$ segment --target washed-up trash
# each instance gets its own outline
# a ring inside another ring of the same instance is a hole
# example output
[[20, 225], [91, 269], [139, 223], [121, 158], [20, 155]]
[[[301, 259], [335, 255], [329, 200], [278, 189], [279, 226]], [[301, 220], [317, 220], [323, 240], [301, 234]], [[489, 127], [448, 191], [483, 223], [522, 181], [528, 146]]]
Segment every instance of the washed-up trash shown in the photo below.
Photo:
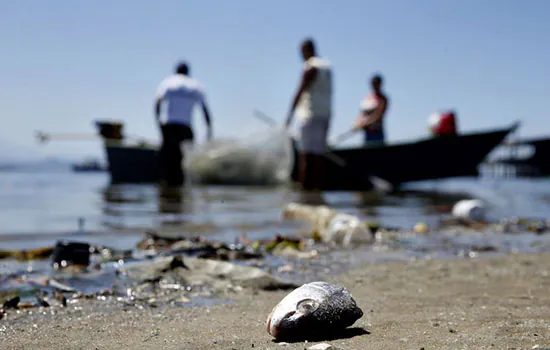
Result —
[[163, 235], [153, 232], [147, 232], [146, 237], [137, 244], [137, 248], [143, 250], [150, 250], [159, 251], [161, 255], [167, 255], [184, 254], [189, 256], [226, 261], [237, 260], [259, 259], [262, 255], [251, 247], [244, 245], [227, 244], [220, 242], [209, 241], [201, 237], [187, 237]]
[[373, 236], [368, 227], [355, 216], [344, 214], [339, 214], [331, 220], [325, 235], [324, 240], [328, 242], [334, 242], [348, 248], [352, 244], [371, 243], [373, 239]]
[[222, 261], [189, 257], [184, 258], [186, 268], [169, 269], [173, 264], [174, 257], [164, 257], [145, 262], [126, 264], [119, 269], [130, 278], [136, 281], [162, 279], [166, 272], [171, 270], [179, 276], [181, 283], [209, 285], [215, 289], [224, 290], [229, 284], [236, 285], [246, 288], [269, 290], [294, 288], [295, 285], [280, 279], [258, 268], [240, 265]]
[[355, 216], [338, 212], [326, 206], [315, 206], [293, 203], [289, 203], [283, 210], [282, 216], [287, 219], [302, 220], [308, 222], [312, 227], [314, 234], [314, 238], [326, 242], [333, 242], [346, 247], [352, 244], [367, 244], [372, 242], [374, 237], [370, 228], [370, 224], [361, 220]]
[[503, 233], [509, 233], [532, 232], [538, 234], [542, 234], [548, 232], [550, 229], [550, 221], [538, 218], [511, 218], [501, 220], [501, 225]]
[[290, 135], [283, 127], [256, 133], [252, 136], [241, 140], [233, 139], [211, 141], [187, 151], [184, 161], [184, 166], [192, 182], [199, 183], [242, 185], [277, 185], [289, 181], [294, 162], [294, 152]]
[[46, 259], [50, 258], [53, 252], [54, 248], [48, 247], [44, 247], [46, 248], [42, 248], [27, 250], [0, 250], [0, 259], [13, 259], [21, 261], [35, 260], [42, 259]]
[[344, 288], [324, 282], [312, 282], [301, 286], [290, 293], [274, 307], [267, 320], [267, 332], [278, 340], [306, 340], [310, 337], [337, 333], [352, 325], [363, 316], [363, 312], [357, 305], [350, 292]]
[[315, 231], [325, 231], [329, 225], [332, 218], [338, 214], [336, 211], [326, 206], [315, 206], [296, 203], [290, 203], [283, 208], [282, 216], [285, 219], [301, 220], [309, 223]]
[[480, 200], [474, 199], [472, 200], [462, 200], [457, 202], [453, 207], [452, 211], [452, 215], [456, 218], [471, 220], [479, 222], [485, 221], [486, 211], [485, 204]]
[[59, 269], [74, 265], [86, 267], [90, 264], [91, 246], [87, 243], [76, 242], [58, 241], [53, 252], [52, 262], [54, 269]]
[[307, 348], [307, 350], [339, 350], [339, 349], [330, 344], [326, 343], [320, 343]]
[[5, 309], [7, 309], [12, 308], [17, 309], [21, 299], [20, 298], [19, 296], [16, 296], [4, 302], [3, 307]]
[[414, 225], [416, 226], [413, 227], [413, 231], [418, 234], [424, 234], [428, 232], [428, 226], [424, 223], [420, 222]]

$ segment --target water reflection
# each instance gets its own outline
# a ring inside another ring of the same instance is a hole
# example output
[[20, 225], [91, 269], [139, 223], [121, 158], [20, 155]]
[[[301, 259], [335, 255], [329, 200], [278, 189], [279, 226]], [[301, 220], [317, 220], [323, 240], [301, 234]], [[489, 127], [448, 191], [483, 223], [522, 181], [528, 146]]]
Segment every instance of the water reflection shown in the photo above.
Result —
[[161, 185], [158, 188], [158, 212], [161, 214], [175, 214], [173, 215], [161, 215], [160, 224], [161, 226], [172, 225], [182, 225], [191, 221], [187, 219], [185, 213], [190, 213], [192, 210], [192, 206], [193, 196], [191, 191], [183, 187], [172, 187]]
[[102, 225], [109, 228], [115, 229], [119, 229], [130, 226], [126, 223], [131, 220], [132, 226], [145, 227], [153, 228], [157, 226], [176, 225], [183, 225], [189, 223], [188, 214], [192, 211], [193, 205], [193, 194], [191, 190], [183, 187], [176, 187], [149, 185], [109, 185], [102, 190]]
[[309, 205], [319, 206], [322, 205], [328, 205], [323, 195], [323, 192], [315, 191], [297, 191], [295, 194], [296, 199], [295, 199], [297, 203]]

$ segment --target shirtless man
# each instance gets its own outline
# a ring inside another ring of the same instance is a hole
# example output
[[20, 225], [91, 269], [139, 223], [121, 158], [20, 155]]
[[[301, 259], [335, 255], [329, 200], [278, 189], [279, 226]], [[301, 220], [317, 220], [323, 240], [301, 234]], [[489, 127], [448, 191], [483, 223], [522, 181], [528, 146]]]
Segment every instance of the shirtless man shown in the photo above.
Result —
[[309, 39], [303, 42], [301, 46], [301, 53], [305, 63], [300, 85], [293, 101], [286, 123], [287, 127], [291, 124], [295, 110], [300, 124], [300, 139], [299, 180], [304, 189], [312, 189], [321, 190], [323, 183], [323, 168], [324, 160], [323, 155], [327, 149], [327, 138], [332, 112], [332, 76], [330, 62], [324, 58], [318, 57], [313, 40]]
[[385, 141], [384, 129], [383, 126], [384, 118], [389, 102], [386, 96], [381, 89], [382, 83], [383, 81], [381, 76], [375, 75], [371, 80], [372, 92], [367, 95], [361, 102], [361, 110], [355, 125], [355, 130], [364, 130], [364, 141], [365, 145], [383, 145]]

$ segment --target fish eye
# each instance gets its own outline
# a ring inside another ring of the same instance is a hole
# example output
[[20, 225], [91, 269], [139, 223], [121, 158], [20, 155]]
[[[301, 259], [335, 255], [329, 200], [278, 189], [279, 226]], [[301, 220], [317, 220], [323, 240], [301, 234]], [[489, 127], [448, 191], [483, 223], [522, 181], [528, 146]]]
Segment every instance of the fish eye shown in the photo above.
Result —
[[296, 307], [299, 312], [302, 313], [308, 313], [313, 311], [317, 307], [317, 303], [312, 299], [304, 299], [298, 303]]

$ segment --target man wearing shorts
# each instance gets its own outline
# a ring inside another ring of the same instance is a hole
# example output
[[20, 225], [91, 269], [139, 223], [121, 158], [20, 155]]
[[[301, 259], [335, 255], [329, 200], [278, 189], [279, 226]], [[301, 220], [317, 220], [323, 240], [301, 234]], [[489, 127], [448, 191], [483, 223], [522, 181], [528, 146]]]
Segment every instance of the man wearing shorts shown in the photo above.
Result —
[[310, 39], [303, 41], [301, 47], [301, 53], [305, 63], [300, 85], [292, 104], [286, 123], [287, 127], [291, 124], [295, 110], [300, 124], [300, 139], [299, 180], [304, 189], [313, 189], [320, 190], [323, 184], [324, 160], [323, 156], [327, 149], [327, 138], [332, 112], [332, 76], [330, 62], [326, 59], [317, 56], [314, 41]]

